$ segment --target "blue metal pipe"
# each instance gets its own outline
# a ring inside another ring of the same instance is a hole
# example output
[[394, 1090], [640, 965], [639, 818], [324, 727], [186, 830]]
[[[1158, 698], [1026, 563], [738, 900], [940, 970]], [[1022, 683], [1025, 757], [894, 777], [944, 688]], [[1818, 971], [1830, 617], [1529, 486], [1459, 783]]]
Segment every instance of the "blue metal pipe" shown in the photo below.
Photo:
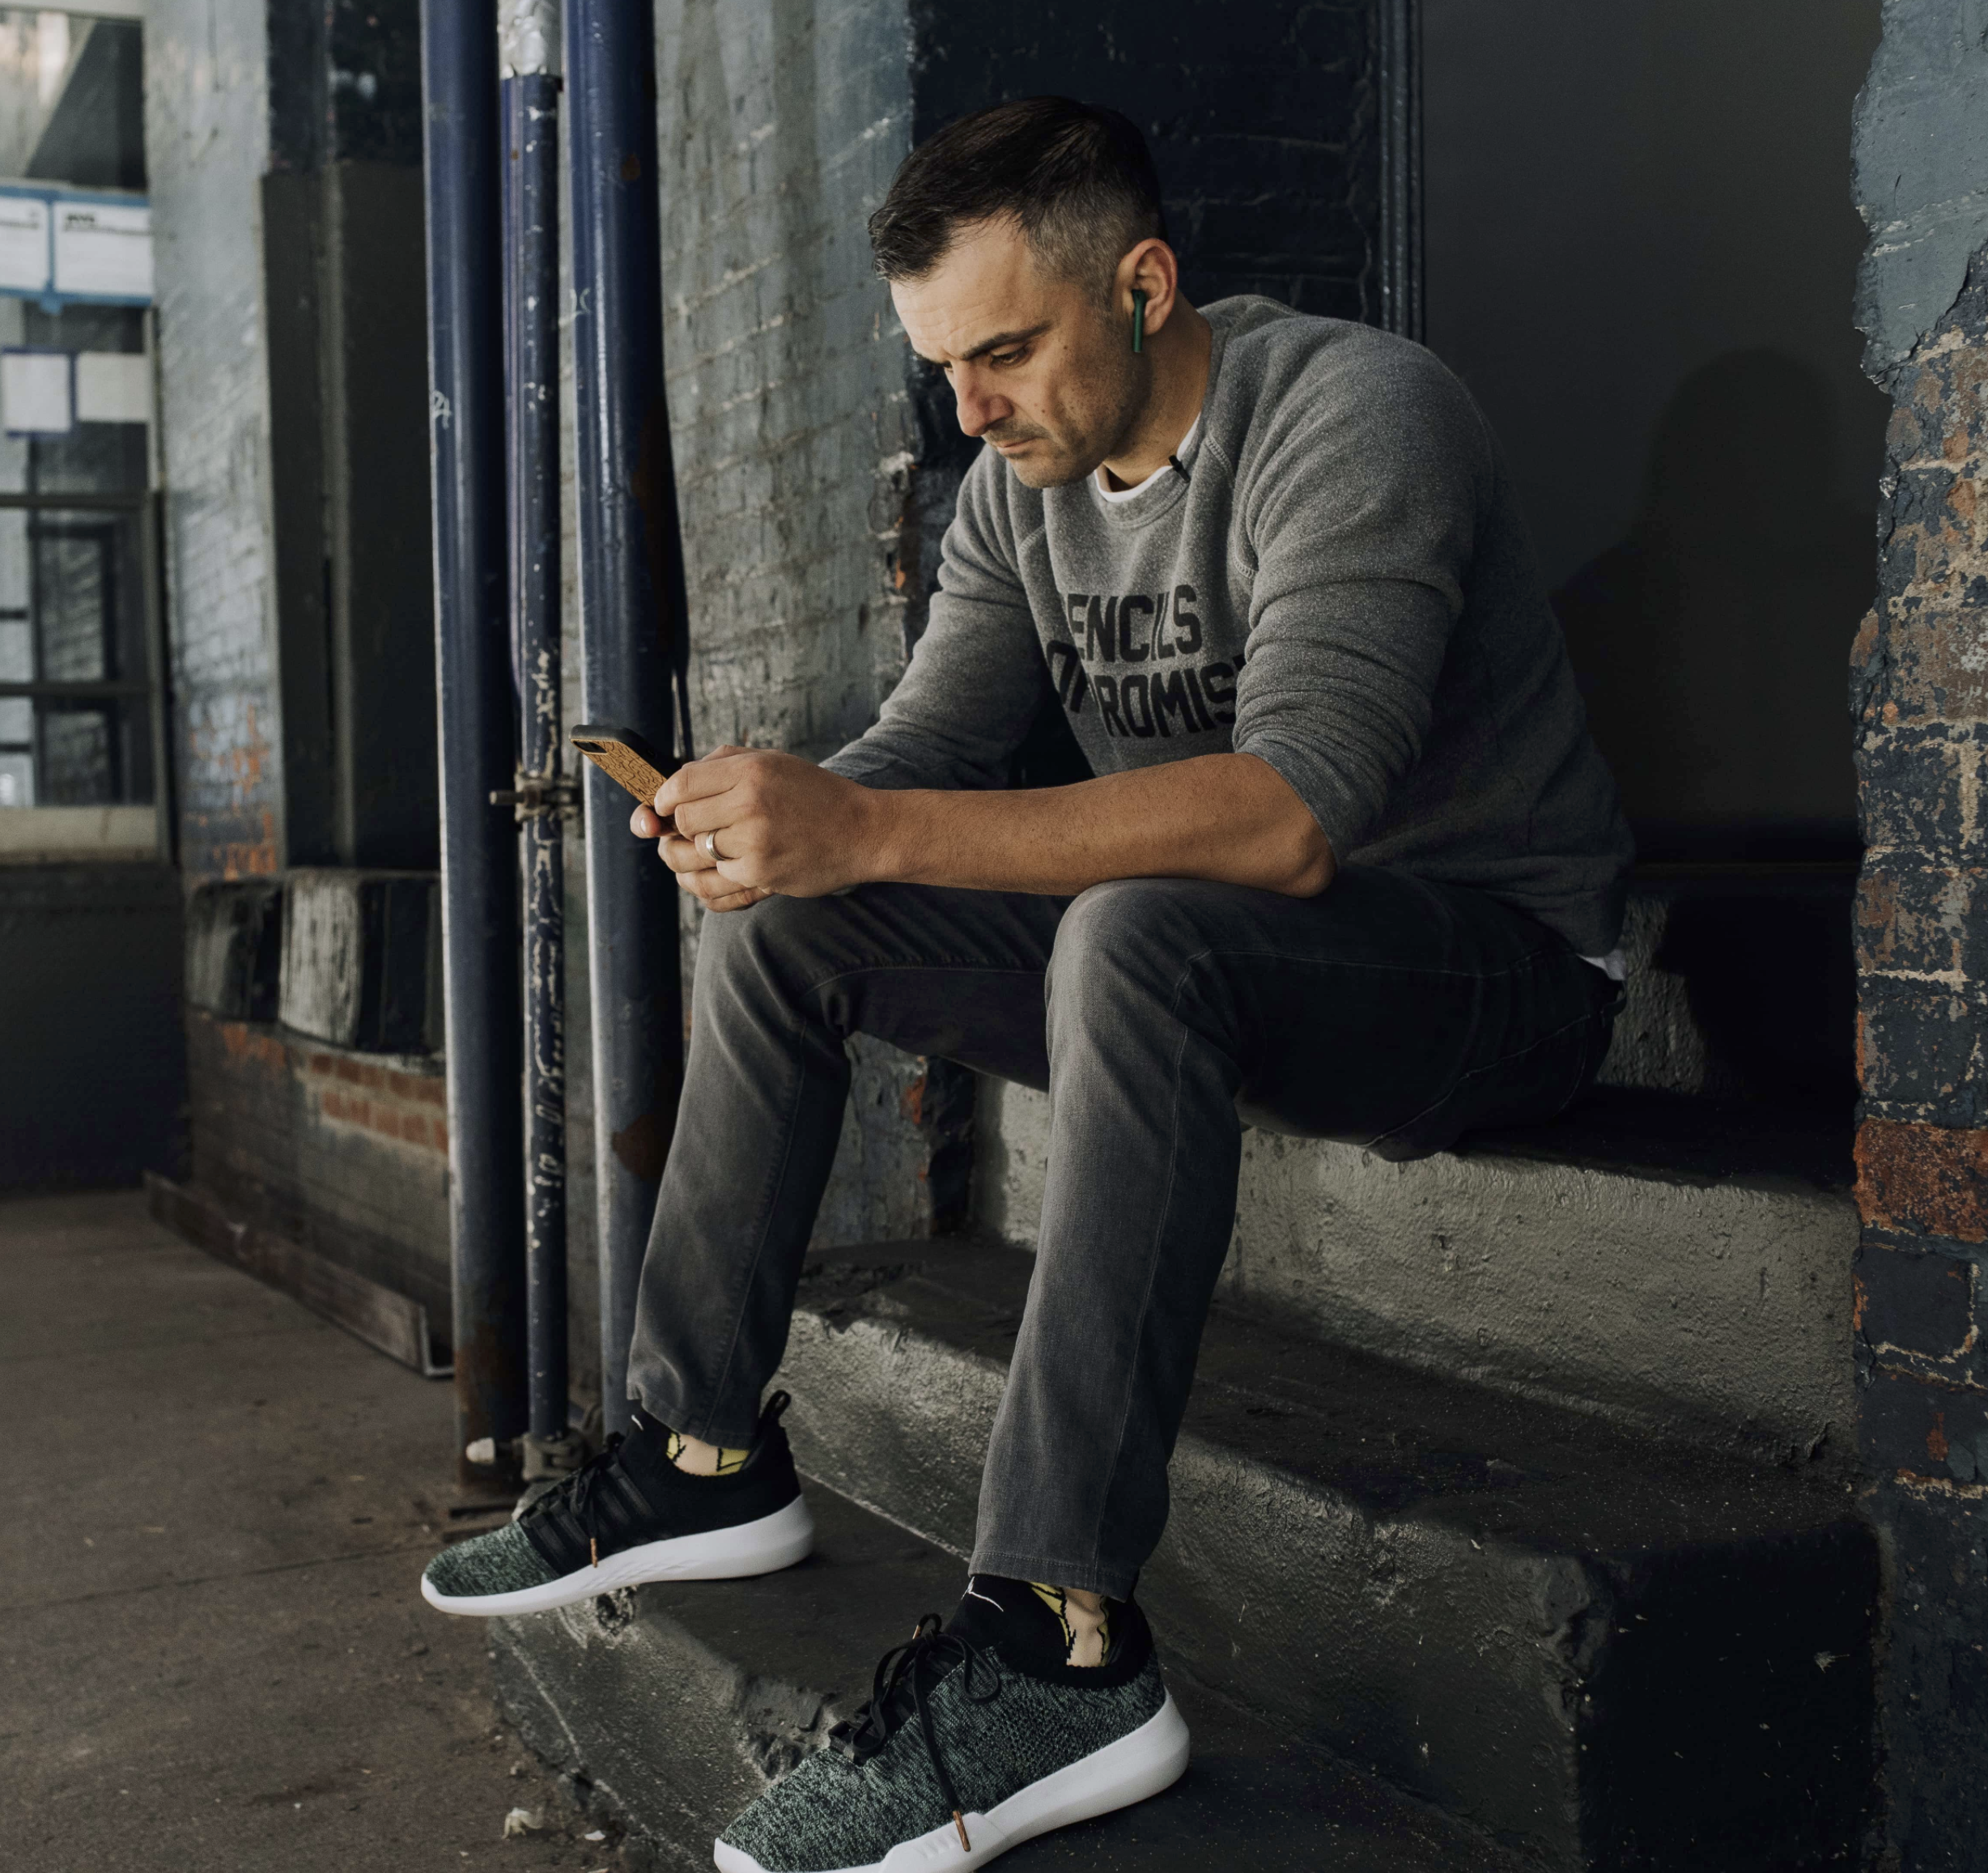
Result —
[[[459, 1450], [487, 1438], [500, 1453], [526, 1428], [523, 1203], [516, 1170], [522, 1149], [518, 886], [516, 834], [489, 797], [510, 781], [516, 728], [507, 648], [495, 19], [493, 0], [424, 0], [422, 6], [431, 466], [435, 559], [455, 1378]], [[491, 1478], [463, 1457], [465, 1480]]]
[[[650, 0], [568, 0], [565, 8], [567, 146], [571, 205], [580, 598], [585, 710], [591, 720], [625, 722], [686, 756], [688, 734], [673, 734], [672, 688], [682, 721], [683, 583], [663, 377], [652, 13]], [[586, 766], [586, 826], [599, 1225], [603, 1412], [610, 1430], [627, 1426], [626, 1370], [638, 1277], [675, 1115], [682, 1072], [682, 1015], [675, 889], [652, 849], [627, 834], [627, 801], [596, 767]]]
[[561, 520], [559, 479], [558, 79], [547, 67], [556, 45], [555, 9], [545, 0], [507, 0], [500, 47], [503, 168], [504, 295], [512, 626], [520, 708], [517, 775], [523, 846], [525, 1038], [525, 1237], [529, 1383], [528, 1479], [547, 1445], [565, 1446], [568, 1398], [563, 805], [558, 792], [561, 758]]

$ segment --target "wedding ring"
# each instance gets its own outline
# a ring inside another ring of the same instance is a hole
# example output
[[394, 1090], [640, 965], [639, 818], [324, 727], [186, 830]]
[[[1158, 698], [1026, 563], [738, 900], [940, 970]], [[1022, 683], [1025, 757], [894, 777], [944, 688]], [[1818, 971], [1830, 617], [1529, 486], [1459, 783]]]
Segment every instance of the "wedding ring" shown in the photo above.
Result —
[[715, 841], [716, 838], [715, 831], [708, 831], [698, 836], [694, 843], [707, 857], [716, 862], [720, 856], [716, 851]]

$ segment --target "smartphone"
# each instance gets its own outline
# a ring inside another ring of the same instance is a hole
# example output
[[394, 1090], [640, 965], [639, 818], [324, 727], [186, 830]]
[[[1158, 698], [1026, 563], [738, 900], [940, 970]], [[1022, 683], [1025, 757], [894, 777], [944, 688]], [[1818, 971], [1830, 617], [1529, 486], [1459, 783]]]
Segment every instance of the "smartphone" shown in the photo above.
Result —
[[679, 763], [657, 751], [643, 736], [631, 728], [611, 724], [584, 724], [573, 728], [569, 737], [571, 745], [642, 804], [652, 806], [655, 794]]

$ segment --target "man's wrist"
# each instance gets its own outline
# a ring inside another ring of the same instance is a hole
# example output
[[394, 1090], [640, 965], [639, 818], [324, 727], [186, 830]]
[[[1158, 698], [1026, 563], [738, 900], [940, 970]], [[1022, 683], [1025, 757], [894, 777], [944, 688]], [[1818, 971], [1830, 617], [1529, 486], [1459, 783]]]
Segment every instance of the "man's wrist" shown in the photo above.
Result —
[[853, 860], [854, 883], [898, 881], [902, 877], [904, 839], [904, 809], [910, 796], [894, 790], [864, 787], [860, 784]]

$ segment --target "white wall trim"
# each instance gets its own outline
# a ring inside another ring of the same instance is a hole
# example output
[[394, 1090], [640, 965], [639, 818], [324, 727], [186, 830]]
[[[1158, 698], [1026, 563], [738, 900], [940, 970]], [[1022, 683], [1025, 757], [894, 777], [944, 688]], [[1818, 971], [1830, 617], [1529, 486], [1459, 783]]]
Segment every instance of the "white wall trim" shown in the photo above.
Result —
[[156, 813], [151, 805], [17, 807], [0, 809], [0, 864], [104, 860], [153, 860], [159, 856]]
[[29, 11], [62, 12], [81, 17], [142, 20], [146, 16], [147, 0], [91, 0], [91, 3], [46, 3], [46, 0], [36, 0]]

